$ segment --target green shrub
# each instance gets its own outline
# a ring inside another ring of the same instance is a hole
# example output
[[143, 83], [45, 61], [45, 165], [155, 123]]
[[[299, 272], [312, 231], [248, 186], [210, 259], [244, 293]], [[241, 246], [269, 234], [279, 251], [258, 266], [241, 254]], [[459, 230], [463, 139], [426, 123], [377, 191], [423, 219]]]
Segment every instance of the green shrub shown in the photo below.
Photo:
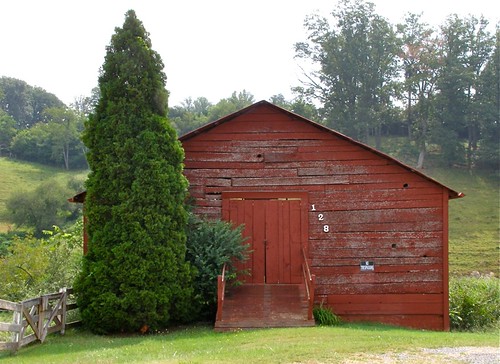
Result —
[[450, 325], [453, 330], [466, 331], [473, 331], [487, 329], [498, 325], [500, 317], [500, 299], [499, 280], [494, 277], [462, 277], [450, 280]]
[[322, 303], [319, 307], [315, 307], [313, 310], [313, 315], [316, 322], [316, 324], [323, 326], [336, 326], [342, 323], [340, 317], [335, 314], [330, 307], [326, 306], [322, 306], [324, 305]]
[[242, 236], [242, 226], [234, 228], [230, 223], [218, 220], [212, 221], [203, 220], [191, 214], [188, 234], [186, 259], [197, 269], [197, 274], [195, 280], [195, 291], [201, 307], [200, 319], [213, 319], [217, 308], [217, 276], [221, 274], [223, 265], [226, 264], [226, 280], [235, 280], [237, 273], [234, 264], [235, 261], [244, 261], [247, 257], [248, 245], [244, 244], [244, 240]]
[[24, 231], [11, 231], [4, 233], [0, 233], [0, 258], [2, 258], [8, 255], [9, 253], [9, 248], [12, 244], [14, 240], [14, 239], [18, 238], [22, 239], [28, 235], [28, 233]]
[[50, 231], [45, 231], [45, 239], [38, 239], [30, 235], [23, 237], [15, 237], [9, 246], [7, 255], [0, 259], [0, 298], [12, 301], [19, 301], [45, 294], [59, 291], [63, 287], [71, 287], [76, 276], [80, 269], [82, 250], [82, 225], [80, 221], [69, 231], [63, 231], [56, 227]]
[[55, 225], [62, 226], [76, 219], [80, 214], [78, 205], [69, 203], [66, 198], [71, 195], [72, 191], [67, 187], [62, 185], [55, 179], [51, 179], [41, 183], [33, 191], [27, 191], [19, 190], [12, 193], [6, 202], [6, 206], [9, 212], [9, 219], [19, 227], [23, 226], [33, 230], [35, 237], [39, 238], [43, 236], [43, 231], [51, 229]]

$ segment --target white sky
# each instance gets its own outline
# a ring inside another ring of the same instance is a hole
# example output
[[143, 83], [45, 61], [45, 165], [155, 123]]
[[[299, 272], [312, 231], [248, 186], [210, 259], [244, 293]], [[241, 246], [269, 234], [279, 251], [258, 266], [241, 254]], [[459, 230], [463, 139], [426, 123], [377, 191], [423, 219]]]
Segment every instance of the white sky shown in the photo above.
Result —
[[[88, 96], [97, 83], [98, 71], [104, 60], [105, 48], [109, 43], [115, 27], [122, 27], [126, 10], [133, 9], [150, 34], [153, 47], [162, 57], [167, 77], [167, 88], [170, 92], [169, 106], [179, 105], [185, 98], [203, 96], [215, 103], [237, 91], [245, 89], [254, 95], [257, 101], [281, 93], [289, 100], [292, 95], [289, 88], [300, 84], [301, 71], [294, 57], [293, 43], [305, 40], [307, 33], [303, 26], [304, 17], [317, 11], [326, 16], [335, 8], [337, 0], [182, 0], [172, 1], [150, 0], [1, 0], [0, 5], [0, 32], [1, 36], [0, 75], [16, 78], [55, 94], [67, 105], [80, 95]], [[376, 5], [376, 12], [394, 23], [402, 22], [406, 12], [423, 12], [423, 20], [432, 25], [442, 24], [448, 14], [484, 16], [489, 19], [491, 31], [500, 18], [500, 1], [490, 0], [372, 0]]]

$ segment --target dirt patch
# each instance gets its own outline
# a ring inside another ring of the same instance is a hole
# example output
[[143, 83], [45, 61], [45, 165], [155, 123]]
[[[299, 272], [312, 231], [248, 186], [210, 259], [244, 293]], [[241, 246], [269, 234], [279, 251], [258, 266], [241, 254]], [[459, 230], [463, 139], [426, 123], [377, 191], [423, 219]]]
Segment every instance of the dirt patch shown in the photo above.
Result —
[[343, 363], [348, 364], [369, 363], [384, 364], [413, 363], [418, 364], [437, 363], [441, 364], [456, 363], [479, 364], [496, 364], [500, 363], [500, 349], [497, 347], [445, 347], [434, 349], [423, 349], [413, 352], [389, 353], [375, 355], [369, 354], [370, 355], [363, 354], [357, 355]]

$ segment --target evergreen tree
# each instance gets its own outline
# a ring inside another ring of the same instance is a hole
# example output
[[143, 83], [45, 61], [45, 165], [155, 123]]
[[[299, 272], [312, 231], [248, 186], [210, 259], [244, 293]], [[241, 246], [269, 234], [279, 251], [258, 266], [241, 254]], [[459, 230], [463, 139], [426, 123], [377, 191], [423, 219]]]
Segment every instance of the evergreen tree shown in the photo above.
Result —
[[189, 265], [185, 262], [187, 214], [184, 205], [188, 184], [182, 173], [183, 151], [175, 131], [166, 119], [168, 94], [165, 88], [166, 77], [163, 71], [163, 63], [158, 53], [152, 50], [149, 35], [132, 9], [127, 13], [123, 28], [116, 28], [111, 40], [99, 79], [100, 98], [95, 110], [86, 124], [83, 139], [88, 149], [88, 160], [91, 170], [87, 181], [86, 210], [88, 221], [89, 249], [84, 261], [82, 273], [75, 284], [78, 294], [78, 302], [84, 324], [96, 333], [131, 332], [160, 329], [175, 321], [187, 319], [192, 288], [192, 274]]

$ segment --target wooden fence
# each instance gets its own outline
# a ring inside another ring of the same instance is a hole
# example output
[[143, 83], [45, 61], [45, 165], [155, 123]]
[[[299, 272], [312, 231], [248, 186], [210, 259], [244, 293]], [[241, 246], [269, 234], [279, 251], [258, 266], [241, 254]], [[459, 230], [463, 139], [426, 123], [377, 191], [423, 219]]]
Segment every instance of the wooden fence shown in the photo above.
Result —
[[[77, 308], [73, 295], [73, 290], [64, 288], [57, 293], [46, 294], [40, 297], [30, 299], [17, 303], [0, 299], [0, 321], [3, 321], [2, 317], [10, 316], [7, 314], [12, 311], [12, 322], [8, 323], [0, 322], [0, 350], [5, 350], [16, 351], [21, 347], [37, 340], [43, 343], [48, 333], [59, 332], [64, 335], [66, 327], [78, 324], [78, 321], [67, 322], [67, 313]], [[5, 337], [10, 336], [5, 332], [10, 333], [11, 341], [3, 341]]]

